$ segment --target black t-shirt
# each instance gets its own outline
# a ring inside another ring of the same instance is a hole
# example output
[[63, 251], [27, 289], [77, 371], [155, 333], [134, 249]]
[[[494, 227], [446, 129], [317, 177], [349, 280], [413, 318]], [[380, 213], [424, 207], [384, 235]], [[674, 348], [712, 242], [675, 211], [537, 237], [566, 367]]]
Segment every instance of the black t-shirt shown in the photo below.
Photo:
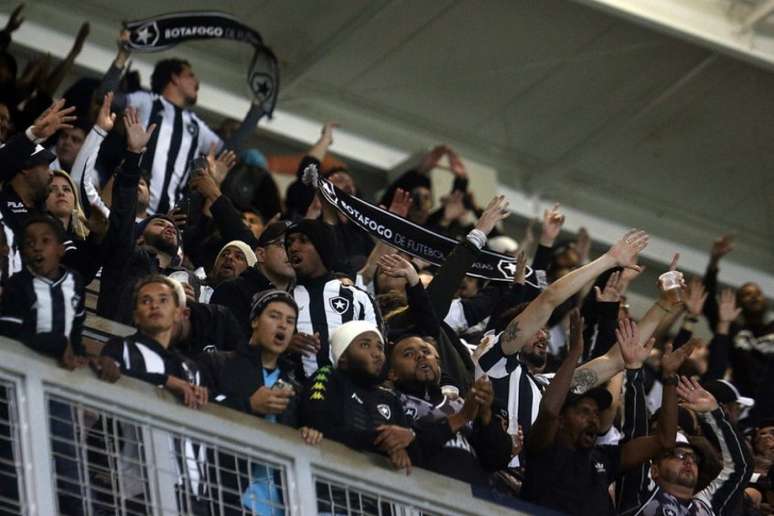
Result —
[[555, 445], [537, 454], [527, 454], [526, 479], [523, 493], [524, 498], [538, 504], [575, 515], [599, 516], [616, 514], [608, 489], [618, 474], [620, 463], [620, 446], [596, 446], [592, 448], [575, 450]]

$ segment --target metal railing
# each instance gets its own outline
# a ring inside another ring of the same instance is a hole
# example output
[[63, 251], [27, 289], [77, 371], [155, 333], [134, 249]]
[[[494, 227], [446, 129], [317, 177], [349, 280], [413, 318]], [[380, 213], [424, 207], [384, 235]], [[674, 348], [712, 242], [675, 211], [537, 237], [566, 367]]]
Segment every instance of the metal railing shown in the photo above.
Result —
[[391, 470], [383, 458], [355, 452], [328, 439], [314, 447], [305, 445], [295, 430], [212, 404], [198, 412], [182, 406], [165, 391], [126, 377], [113, 385], [100, 381], [88, 370], [67, 371], [15, 341], [0, 338], [0, 514], [49, 515], [55, 514], [122, 515], [212, 514], [307, 515], [320, 514], [375, 515], [519, 514], [508, 509], [473, 497], [469, 485], [416, 468], [410, 476]]

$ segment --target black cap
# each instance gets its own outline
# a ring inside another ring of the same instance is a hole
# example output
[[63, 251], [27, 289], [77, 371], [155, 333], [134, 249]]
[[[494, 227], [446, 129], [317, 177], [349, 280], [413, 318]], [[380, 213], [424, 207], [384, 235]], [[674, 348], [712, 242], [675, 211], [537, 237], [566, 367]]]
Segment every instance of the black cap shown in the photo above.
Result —
[[[697, 482], [694, 488], [694, 493], [698, 493], [708, 486], [717, 476], [722, 469], [722, 465], [717, 453], [713, 447], [707, 439], [701, 436], [687, 436], [678, 434], [678, 440], [675, 445], [675, 448], [690, 448], [697, 454], [699, 461]], [[682, 436], [687, 442], [679, 440]]]
[[284, 221], [272, 222], [264, 228], [259, 238], [256, 247], [263, 247], [281, 238], [287, 230], [289, 223]]
[[20, 168], [21, 169], [28, 169], [40, 165], [48, 165], [53, 162], [56, 158], [54, 154], [40, 145], [36, 145], [29, 157], [24, 160]]
[[608, 390], [602, 387], [596, 387], [598, 388], [591, 389], [583, 393], [579, 393], [569, 392], [562, 408], [563, 410], [569, 407], [577, 405], [582, 399], [589, 398], [594, 400], [597, 404], [600, 411], [605, 410], [611, 406], [612, 402], [612, 396]]
[[736, 402], [746, 407], [752, 407], [755, 401], [751, 398], [742, 396], [734, 385], [725, 380], [713, 380], [703, 384], [703, 387], [711, 394], [712, 394], [719, 403], [731, 403]]
[[296, 313], [298, 313], [298, 307], [295, 301], [289, 293], [278, 289], [271, 289], [256, 293], [253, 298], [250, 314], [250, 319], [251, 321], [258, 317], [266, 308], [270, 303], [279, 301], [284, 303], [295, 309]]
[[289, 235], [299, 233], [306, 235], [314, 246], [318, 253], [322, 262], [328, 271], [334, 270], [336, 252], [334, 240], [335, 236], [329, 226], [320, 220], [304, 219], [287, 228], [285, 234], [286, 242]]

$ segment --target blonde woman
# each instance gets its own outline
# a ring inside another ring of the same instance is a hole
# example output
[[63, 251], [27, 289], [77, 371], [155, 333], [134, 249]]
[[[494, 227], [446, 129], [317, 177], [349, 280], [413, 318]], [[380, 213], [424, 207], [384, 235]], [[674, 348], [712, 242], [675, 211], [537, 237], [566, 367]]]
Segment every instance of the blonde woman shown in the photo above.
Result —
[[96, 234], [90, 232], [86, 224], [86, 220], [80, 202], [77, 190], [69, 174], [61, 170], [52, 170], [53, 176], [50, 186], [50, 191], [46, 201], [46, 209], [54, 217], [60, 221], [66, 232], [65, 253], [62, 261], [63, 265], [78, 272], [86, 285], [94, 278], [100, 265], [99, 259], [100, 253], [99, 239]]

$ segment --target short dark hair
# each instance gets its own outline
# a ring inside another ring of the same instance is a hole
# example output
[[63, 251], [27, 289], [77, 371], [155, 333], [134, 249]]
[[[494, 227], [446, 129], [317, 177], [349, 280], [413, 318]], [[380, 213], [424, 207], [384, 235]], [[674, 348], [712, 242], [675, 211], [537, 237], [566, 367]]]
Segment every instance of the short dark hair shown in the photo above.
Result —
[[132, 305], [133, 309], [136, 308], [140, 291], [145, 285], [159, 283], [168, 286], [172, 292], [176, 306], [181, 306], [181, 301], [179, 298], [176, 285], [169, 277], [158, 274], [153, 274], [144, 277], [137, 281], [134, 288], [132, 298]]
[[166, 86], [172, 79], [172, 75], [178, 75], [183, 71], [184, 67], [192, 67], [188, 61], [176, 58], [169, 58], [157, 62], [151, 77], [151, 88], [154, 93], [161, 94]]
[[60, 244], [64, 242], [66, 238], [64, 229], [60, 221], [49, 215], [45, 214], [35, 215], [27, 218], [22, 227], [22, 234], [26, 236], [27, 229], [34, 224], [46, 224], [51, 228]]

